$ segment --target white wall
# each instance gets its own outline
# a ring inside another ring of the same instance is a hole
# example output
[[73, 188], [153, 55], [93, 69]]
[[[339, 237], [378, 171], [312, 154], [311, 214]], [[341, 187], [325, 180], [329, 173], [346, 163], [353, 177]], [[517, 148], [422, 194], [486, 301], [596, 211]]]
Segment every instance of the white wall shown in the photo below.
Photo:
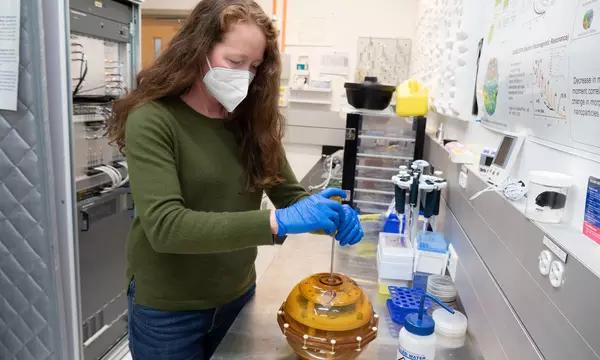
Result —
[[[528, 140], [523, 148], [513, 176], [526, 181], [529, 171], [535, 170], [549, 170], [561, 172], [575, 176], [575, 185], [570, 193], [567, 208], [566, 222], [572, 229], [581, 232], [585, 209], [585, 202], [588, 180], [589, 176], [600, 177], [600, 163], [585, 158], [581, 153], [577, 155], [550, 147]], [[440, 122], [444, 123], [446, 138], [458, 140], [471, 146], [475, 149], [479, 149], [484, 146], [497, 147], [501, 140], [502, 135], [486, 128], [473, 120], [472, 116], [467, 116], [461, 119], [456, 119], [434, 113], [429, 115], [428, 127], [436, 128]], [[419, 10], [426, 8], [431, 8], [431, 0], [419, 0]], [[483, 33], [472, 33], [470, 37], [478, 39], [484, 37]], [[474, 89], [457, 89], [457, 91], [466, 91], [471, 95]], [[463, 1], [466, 6], [475, 6], [472, 1]], [[410, 68], [418, 68], [418, 64], [413, 63]], [[422, 34], [415, 34], [415, 38], [420, 38]], [[492, 21], [490, 19], [481, 21]]]
[[[418, 0], [351, 0], [288, 0], [287, 19], [286, 53], [290, 54], [292, 58], [292, 67], [299, 55], [307, 55], [311, 57], [311, 77], [319, 78], [319, 54], [335, 51], [345, 52], [349, 54], [351, 72], [348, 80], [354, 80], [354, 71], [357, 55], [357, 38], [363, 36], [399, 38], [406, 38], [413, 39], [415, 34]], [[196, 0], [145, 0], [141, 8], [148, 10], [190, 10], [200, 1]], [[273, 0], [256, 0], [269, 15], [273, 12]], [[343, 92], [343, 85], [345, 78], [334, 79], [337, 91], [333, 95], [337, 100]], [[278, 26], [281, 27], [283, 15], [283, 0], [277, 0], [277, 10]], [[308, 41], [298, 41], [298, 39], [311, 39], [316, 34], [322, 40], [320, 46], [298, 46], [302, 45], [315, 45]]]
[[[588, 180], [590, 176], [600, 177], [600, 163], [528, 140], [522, 150], [513, 177], [525, 180], [531, 170], [545, 170], [561, 172], [573, 176], [575, 180], [575, 184], [570, 191], [565, 221], [573, 229], [580, 232], [582, 229]], [[431, 114], [429, 126], [434, 127], [441, 122], [444, 122], [446, 139], [455, 139], [470, 145], [475, 149], [485, 146], [498, 147], [502, 137], [499, 133], [489, 130], [478, 123], [461, 121], [436, 114]]]
[[[329, 110], [337, 112], [345, 94], [343, 84], [347, 81], [353, 81], [357, 56], [357, 41], [360, 36], [414, 39], [418, 0], [332, 0], [287, 0], [287, 33], [284, 51], [292, 57], [290, 67], [294, 67], [298, 55], [307, 55], [311, 57], [311, 78], [320, 78], [319, 54], [335, 52], [346, 52], [349, 56], [350, 73], [348, 77], [332, 77], [334, 91], [332, 96], [333, 104], [331, 110], [324, 106], [318, 112], [312, 111], [304, 112], [305, 107], [293, 105], [288, 110], [289, 118], [288, 137], [286, 141], [303, 142], [297, 137], [319, 139], [324, 137], [333, 138], [323, 142], [330, 144], [339, 143], [337, 137], [329, 134], [340, 133], [343, 141], [343, 132], [333, 130], [345, 127], [345, 120]], [[191, 10], [199, 0], [146, 0], [143, 4], [143, 9], [158, 10]], [[278, 26], [281, 30], [283, 17], [283, 0], [276, 0]], [[273, 0], [256, 0], [270, 15], [273, 11]], [[293, 131], [297, 128], [321, 131], [313, 136], [307, 136], [306, 131], [299, 133]], [[316, 37], [318, 44], [312, 42]]]
[[[288, 0], [286, 48], [285, 52], [291, 56], [292, 69], [298, 57], [304, 55], [310, 56], [311, 62], [311, 78], [320, 78], [320, 54], [333, 52], [348, 52], [351, 72], [349, 78], [334, 78], [334, 110], [343, 92], [343, 83], [348, 80], [353, 81], [357, 58], [357, 41], [359, 37], [408, 38], [412, 40], [414, 36], [418, 0], [371, 0], [367, 2], [363, 0]], [[311, 44], [310, 39], [314, 38], [315, 33], [321, 35], [315, 44]], [[280, 6], [277, 15], [281, 16]], [[302, 45], [317, 45], [315, 46], [300, 46]], [[307, 39], [303, 41], [298, 39]]]

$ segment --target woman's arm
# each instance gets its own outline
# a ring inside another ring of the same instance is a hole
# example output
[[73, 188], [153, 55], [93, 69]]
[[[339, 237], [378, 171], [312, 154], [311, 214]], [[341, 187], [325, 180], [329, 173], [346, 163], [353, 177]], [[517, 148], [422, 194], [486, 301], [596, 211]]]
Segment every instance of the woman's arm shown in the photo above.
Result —
[[281, 175], [283, 179], [283, 182], [267, 190], [266, 193], [277, 209], [278, 208], [285, 208], [295, 203], [301, 199], [310, 195], [299, 183], [289, 165], [287, 158], [282, 168]]
[[224, 252], [256, 246], [272, 244], [273, 231], [270, 220], [270, 211], [219, 212], [221, 213], [194, 211], [185, 207], [175, 164], [174, 132], [170, 126], [170, 114], [150, 103], [132, 113], [127, 120], [126, 138], [127, 142], [126, 151], [133, 197], [142, 226], [153, 249], [160, 253], [194, 254]]

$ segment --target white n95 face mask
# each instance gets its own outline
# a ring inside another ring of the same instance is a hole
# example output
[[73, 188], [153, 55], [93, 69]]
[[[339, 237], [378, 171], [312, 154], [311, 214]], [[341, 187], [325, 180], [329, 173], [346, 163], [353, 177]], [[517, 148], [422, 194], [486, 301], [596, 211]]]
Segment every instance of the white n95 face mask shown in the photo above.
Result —
[[210, 69], [202, 80], [209, 91], [224, 107], [229, 112], [233, 112], [242, 101], [246, 98], [249, 87], [254, 77], [252, 72], [245, 70], [241, 70], [218, 67], [213, 68], [207, 57], [207, 63]]

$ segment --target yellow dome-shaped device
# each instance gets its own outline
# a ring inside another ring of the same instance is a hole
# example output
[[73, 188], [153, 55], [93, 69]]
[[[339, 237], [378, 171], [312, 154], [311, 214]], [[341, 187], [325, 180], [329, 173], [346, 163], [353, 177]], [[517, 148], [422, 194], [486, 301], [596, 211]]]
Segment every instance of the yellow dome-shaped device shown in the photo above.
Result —
[[372, 306], [364, 293], [353, 280], [344, 275], [336, 274], [332, 277], [327, 273], [320, 273], [305, 279], [295, 286], [287, 298], [284, 308], [286, 313], [295, 320], [309, 327], [330, 331], [346, 331], [358, 328], [368, 323], [372, 316]]
[[374, 314], [372, 306], [364, 291], [350, 278], [342, 274], [318, 273], [303, 280], [294, 287], [279, 310], [277, 319], [280, 327], [289, 344], [302, 359], [324, 360], [347, 359], [354, 359], [377, 335], [378, 316]]

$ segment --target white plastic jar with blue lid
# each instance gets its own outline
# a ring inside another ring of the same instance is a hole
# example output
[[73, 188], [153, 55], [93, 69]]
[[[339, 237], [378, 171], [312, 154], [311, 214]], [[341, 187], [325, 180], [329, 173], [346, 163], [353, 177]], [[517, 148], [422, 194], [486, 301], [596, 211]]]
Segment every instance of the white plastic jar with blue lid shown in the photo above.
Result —
[[446, 306], [442, 301], [431, 295], [426, 293], [421, 299], [419, 312], [406, 315], [404, 326], [399, 333], [399, 346], [397, 356], [398, 360], [435, 360], [436, 346], [435, 323], [432, 317], [426, 314], [424, 307], [424, 302], [425, 298], [429, 298], [440, 305], [450, 313], [454, 313], [454, 310]]

